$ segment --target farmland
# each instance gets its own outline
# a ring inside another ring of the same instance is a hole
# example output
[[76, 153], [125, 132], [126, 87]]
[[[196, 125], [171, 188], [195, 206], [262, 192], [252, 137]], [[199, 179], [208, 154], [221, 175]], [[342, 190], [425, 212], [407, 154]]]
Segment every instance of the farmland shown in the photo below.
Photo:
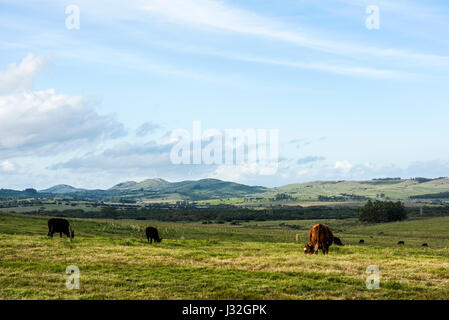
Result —
[[[304, 220], [243, 222], [239, 225], [221, 224], [181, 223], [155, 221], [70, 219], [77, 235], [71, 243], [67, 238], [48, 239], [47, 234], [46, 218], [2, 213], [0, 217], [0, 299], [449, 299], [449, 217], [417, 219], [385, 224], [361, 225], [356, 219], [332, 220]], [[345, 247], [331, 246], [329, 255], [305, 256], [302, 251], [309, 227], [315, 222], [324, 222], [344, 241]], [[66, 269], [70, 264], [80, 268], [80, 290], [69, 290], [65, 287]], [[366, 267], [376, 264], [380, 270], [380, 289], [366, 289]], [[150, 246], [142, 236], [142, 229], [148, 225], [157, 226], [164, 241]], [[404, 240], [405, 246], [397, 246], [397, 240]], [[423, 242], [430, 244], [428, 248], [420, 247]], [[359, 239], [365, 239], [365, 245], [358, 244]], [[298, 244], [295, 240], [297, 233], [300, 239]]]

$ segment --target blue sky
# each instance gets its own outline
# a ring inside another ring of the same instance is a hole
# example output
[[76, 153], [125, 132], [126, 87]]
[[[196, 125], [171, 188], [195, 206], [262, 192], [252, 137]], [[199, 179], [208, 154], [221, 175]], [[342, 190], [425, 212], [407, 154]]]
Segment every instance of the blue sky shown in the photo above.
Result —
[[[369, 0], [222, 1], [210, 0], [49, 1], [0, 1], [0, 185], [5, 188], [46, 187], [60, 183], [89, 188], [106, 188], [122, 181], [159, 177], [173, 181], [211, 177], [244, 183], [272, 186], [311, 180], [369, 179], [379, 177], [448, 176], [449, 151], [447, 147], [449, 108], [449, 5], [448, 1]], [[204, 128], [279, 129], [279, 167], [276, 173], [267, 175], [258, 166], [174, 165], [169, 160], [170, 132], [178, 128], [192, 130], [192, 122], [200, 120]], [[80, 28], [69, 30], [65, 26], [67, 5], [76, 5], [80, 10]], [[371, 30], [365, 26], [368, 5], [379, 6], [380, 28]]]

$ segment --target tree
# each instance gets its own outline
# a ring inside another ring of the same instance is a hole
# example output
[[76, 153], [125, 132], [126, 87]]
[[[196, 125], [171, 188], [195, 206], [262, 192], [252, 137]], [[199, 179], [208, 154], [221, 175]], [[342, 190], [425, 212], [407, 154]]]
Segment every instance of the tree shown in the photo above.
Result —
[[360, 210], [359, 220], [364, 222], [379, 223], [384, 222], [399, 221], [403, 220], [407, 218], [407, 213], [404, 205], [400, 201], [396, 202], [388, 201], [381, 201], [377, 200], [373, 203], [370, 199]]
[[111, 207], [102, 207], [99, 214], [99, 217], [104, 218], [116, 218], [118, 213], [117, 208]]
[[28, 188], [23, 191], [30, 194], [36, 194], [38, 193], [36, 189], [30, 188]]

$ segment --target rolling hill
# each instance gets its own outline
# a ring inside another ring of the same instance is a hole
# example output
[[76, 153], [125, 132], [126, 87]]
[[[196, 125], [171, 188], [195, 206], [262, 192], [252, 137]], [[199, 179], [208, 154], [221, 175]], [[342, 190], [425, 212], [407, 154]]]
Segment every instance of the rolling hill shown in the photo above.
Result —
[[373, 198], [382, 198], [396, 200], [402, 200], [419, 195], [444, 193], [449, 191], [449, 178], [427, 179], [423, 178], [407, 179], [391, 179], [376, 179], [364, 181], [320, 181], [292, 184], [273, 189], [274, 192], [285, 193], [304, 199], [315, 199], [319, 196], [333, 197], [348, 197], [355, 196]]
[[86, 189], [82, 189], [73, 187], [69, 185], [64, 184], [60, 184], [43, 190], [39, 190], [40, 193], [45, 193], [62, 194], [66, 194], [70, 193], [86, 191]]
[[290, 195], [298, 200], [321, 200], [329, 198], [335, 198], [341, 200], [365, 200], [366, 198], [399, 200], [425, 198], [433, 199], [440, 198], [448, 198], [449, 190], [449, 178], [428, 179], [424, 178], [407, 179], [393, 178], [377, 179], [362, 181], [316, 181], [292, 184], [275, 188], [268, 188], [260, 186], [252, 186], [215, 179], [190, 180], [177, 182], [170, 182], [159, 178], [149, 179], [140, 182], [132, 181], [123, 182], [105, 190], [90, 190], [77, 188], [67, 185], [57, 185], [47, 189], [38, 191], [42, 194], [52, 194], [72, 196], [98, 200], [108, 200], [114, 197], [139, 200], [149, 199], [160, 200], [207, 200], [229, 198], [258, 197], [271, 197], [277, 194], [284, 193]]
[[142, 199], [201, 200], [216, 199], [234, 197], [244, 197], [250, 195], [263, 193], [269, 191], [269, 188], [258, 186], [249, 186], [241, 184], [214, 179], [203, 179], [194, 181], [169, 182], [162, 179], [148, 179], [141, 182], [129, 181], [120, 183], [107, 190], [92, 190], [80, 189], [65, 185], [58, 185], [39, 192], [64, 195], [69, 195], [86, 198], [99, 199], [106, 199], [114, 197], [124, 197], [128, 199]]

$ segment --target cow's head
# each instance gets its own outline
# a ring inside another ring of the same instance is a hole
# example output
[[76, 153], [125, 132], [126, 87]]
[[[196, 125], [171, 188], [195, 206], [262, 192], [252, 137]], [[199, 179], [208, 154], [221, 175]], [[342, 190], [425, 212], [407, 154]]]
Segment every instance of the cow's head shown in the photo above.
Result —
[[162, 238], [158, 238], [160, 239], [156, 239], [156, 242], [160, 243], [162, 240]]
[[314, 252], [314, 246], [310, 244], [306, 244], [304, 248], [304, 253], [307, 254], [313, 254]]

